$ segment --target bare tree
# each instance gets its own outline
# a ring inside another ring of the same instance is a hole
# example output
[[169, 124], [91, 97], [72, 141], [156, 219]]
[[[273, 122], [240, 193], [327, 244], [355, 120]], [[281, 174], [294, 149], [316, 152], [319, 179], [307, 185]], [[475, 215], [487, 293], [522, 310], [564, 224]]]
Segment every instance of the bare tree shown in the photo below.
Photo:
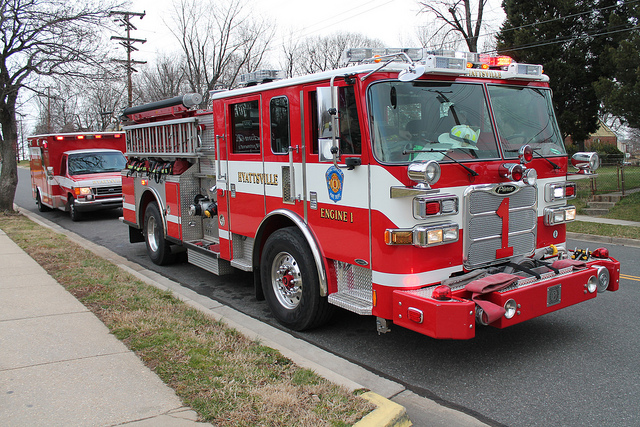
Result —
[[115, 130], [118, 126], [118, 116], [120, 111], [127, 103], [126, 88], [122, 83], [121, 78], [115, 78], [110, 75], [105, 75], [103, 79], [99, 79], [92, 82], [88, 85], [86, 94], [82, 99], [82, 106], [81, 111], [85, 113], [78, 116], [84, 115], [84, 120], [85, 126], [88, 130], [99, 131]]
[[440, 34], [443, 40], [449, 40], [451, 36], [457, 36], [464, 39], [470, 52], [478, 52], [478, 39], [482, 28], [484, 8], [488, 0], [444, 0], [419, 1], [419, 3], [423, 8], [422, 12], [431, 15], [435, 15], [436, 20], [441, 23], [435, 31], [433, 36]]
[[191, 91], [203, 94], [206, 102], [208, 98], [208, 92], [218, 86], [231, 86], [241, 71], [254, 69], [260, 65], [274, 32], [274, 28], [263, 21], [252, 20], [246, 9], [246, 0], [227, 0], [221, 4], [212, 0], [181, 0], [175, 7], [175, 16], [173, 34], [178, 40], [185, 55], [184, 69]]
[[89, 67], [100, 67], [100, 61], [105, 55], [100, 52], [100, 31], [102, 27], [102, 20], [115, 5], [108, 0], [87, 0], [80, 2], [65, 0], [0, 0], [0, 27], [2, 31], [2, 46], [0, 50], [0, 123], [2, 130], [0, 140], [0, 150], [2, 158], [2, 169], [0, 175], [0, 211], [12, 211], [17, 181], [16, 147], [17, 143], [17, 129], [16, 108], [21, 89], [36, 90], [37, 77], [44, 76], [54, 77], [64, 75], [79, 78], [88, 74]]
[[379, 47], [383, 46], [382, 42], [376, 39], [372, 39], [358, 33], [353, 33], [344, 32], [329, 36], [311, 37], [306, 39], [301, 43], [300, 52], [292, 68], [295, 74], [303, 74], [319, 72], [337, 68], [341, 65], [340, 60], [345, 49], [357, 47]]
[[296, 64], [300, 61], [301, 49], [301, 42], [292, 32], [284, 42], [281, 47], [281, 58], [280, 67], [285, 73], [285, 77], [293, 77]]
[[188, 85], [184, 68], [185, 60], [181, 57], [169, 55], [160, 55], [156, 59], [154, 64], [141, 69], [141, 71], [137, 77], [137, 83], [134, 88], [137, 96], [140, 102], [145, 103], [157, 101], [174, 97], [185, 93], [188, 89]]

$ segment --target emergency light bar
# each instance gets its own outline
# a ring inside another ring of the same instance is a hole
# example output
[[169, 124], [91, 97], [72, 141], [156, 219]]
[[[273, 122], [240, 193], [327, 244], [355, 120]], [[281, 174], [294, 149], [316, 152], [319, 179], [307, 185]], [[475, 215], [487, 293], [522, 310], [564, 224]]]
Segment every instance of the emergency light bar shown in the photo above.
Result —
[[[423, 48], [351, 48], [344, 51], [340, 61], [343, 66], [353, 65], [357, 63], [365, 63], [380, 62], [384, 60], [395, 60], [396, 54], [398, 62], [408, 62], [406, 59], [425, 66], [425, 73], [462, 75], [467, 73], [471, 75], [473, 69], [486, 70], [495, 70], [503, 73], [492, 77], [496, 78], [534, 80], [548, 80], [547, 76], [543, 75], [543, 69], [541, 65], [515, 63], [511, 57], [504, 55], [496, 55], [480, 54], [472, 52], [457, 52], [449, 50], [430, 50]], [[484, 77], [488, 76], [478, 75]]]
[[249, 86], [273, 81], [283, 79], [285, 76], [283, 70], [268, 70], [259, 70], [254, 72], [243, 74], [239, 76], [239, 84], [242, 86]]

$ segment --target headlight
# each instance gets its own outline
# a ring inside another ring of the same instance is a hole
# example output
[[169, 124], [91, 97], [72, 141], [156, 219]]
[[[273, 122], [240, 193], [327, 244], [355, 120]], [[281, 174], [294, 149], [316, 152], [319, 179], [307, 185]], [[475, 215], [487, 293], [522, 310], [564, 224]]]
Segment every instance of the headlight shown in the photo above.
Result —
[[554, 183], [546, 184], [545, 189], [545, 201], [550, 202], [557, 200], [567, 199], [571, 199], [576, 197], [576, 191], [577, 187], [575, 182], [561, 182], [559, 183]]
[[590, 276], [587, 283], [587, 289], [589, 293], [594, 293], [598, 288], [598, 280], [596, 276]]
[[578, 173], [585, 174], [589, 174], [598, 169], [600, 163], [598, 154], [595, 152], [577, 152], [572, 156], [571, 160], [571, 164], [577, 169], [578, 169]]
[[506, 311], [504, 316], [508, 319], [510, 319], [514, 317], [517, 311], [517, 304], [514, 299], [510, 299], [505, 302], [504, 307], [505, 311]]
[[598, 293], [601, 293], [607, 290], [610, 282], [610, 276], [609, 272], [607, 268], [603, 266], [594, 266], [597, 270], [598, 285], [597, 288]]
[[74, 190], [76, 196], [86, 196], [92, 194], [91, 189], [92, 188], [86, 187], [76, 187]]
[[426, 247], [456, 242], [459, 237], [459, 228], [458, 224], [449, 222], [430, 225], [417, 225], [412, 229], [386, 229], [384, 235], [386, 245], [408, 245], [412, 244], [418, 247]]
[[411, 180], [427, 186], [434, 184], [439, 180], [441, 172], [440, 165], [435, 160], [430, 160], [426, 162], [419, 162], [411, 163], [408, 167], [407, 173], [409, 178]]
[[531, 186], [535, 185], [537, 181], [537, 172], [536, 170], [531, 168], [527, 168], [524, 173], [523, 178], [522, 178], [524, 183]]
[[544, 208], [544, 225], [551, 226], [573, 221], [575, 220], [576, 214], [576, 208], [573, 206], [563, 206], [565, 207], [551, 208]]

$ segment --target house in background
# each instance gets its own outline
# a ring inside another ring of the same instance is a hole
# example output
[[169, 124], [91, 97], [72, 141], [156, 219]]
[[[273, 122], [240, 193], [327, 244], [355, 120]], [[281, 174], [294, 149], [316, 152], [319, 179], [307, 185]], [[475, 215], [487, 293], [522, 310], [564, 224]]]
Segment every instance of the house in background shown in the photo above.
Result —
[[[618, 145], [619, 143], [617, 135], [602, 121], [598, 119], [598, 129], [585, 140], [585, 150], [590, 150], [592, 145], [598, 143], [608, 145], [612, 145], [617, 148], [624, 153], [625, 151], [624, 143], [622, 147]], [[565, 145], [573, 144], [572, 136], [568, 136], [565, 140]]]

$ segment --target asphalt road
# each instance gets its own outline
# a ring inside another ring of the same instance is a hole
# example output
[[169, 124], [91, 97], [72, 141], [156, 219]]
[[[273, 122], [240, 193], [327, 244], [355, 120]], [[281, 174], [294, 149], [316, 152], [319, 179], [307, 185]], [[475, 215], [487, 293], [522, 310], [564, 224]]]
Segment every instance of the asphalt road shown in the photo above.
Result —
[[[640, 311], [634, 302], [640, 299], [640, 248], [608, 245], [610, 253], [622, 263], [622, 273], [633, 278], [622, 279], [619, 292], [600, 294], [596, 299], [506, 329], [478, 328], [476, 338], [466, 341], [438, 341], [396, 326], [386, 335], [377, 335], [374, 319], [340, 310], [329, 325], [319, 329], [295, 335], [391, 379], [402, 383], [416, 393], [472, 415], [488, 424], [516, 426], [580, 425], [585, 426], [640, 426]], [[63, 211], [46, 212], [40, 215], [150, 269], [154, 270], [198, 292], [272, 325], [277, 326], [265, 303], [256, 301], [253, 295], [252, 274], [242, 273], [219, 277], [183, 262], [160, 268], [148, 260], [144, 243], [129, 244], [127, 227], [118, 220], [121, 210], [86, 214], [84, 221], [73, 223]], [[37, 213], [35, 203], [31, 196], [28, 170], [20, 169], [16, 204]], [[591, 242], [569, 241], [568, 246], [594, 249], [602, 245]]]

